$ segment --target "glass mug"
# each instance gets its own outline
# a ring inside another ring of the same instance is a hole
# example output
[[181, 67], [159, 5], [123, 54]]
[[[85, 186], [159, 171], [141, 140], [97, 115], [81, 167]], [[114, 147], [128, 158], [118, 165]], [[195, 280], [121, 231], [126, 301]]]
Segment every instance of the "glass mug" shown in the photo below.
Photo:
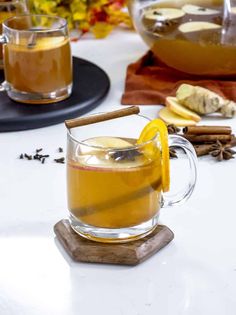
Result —
[[44, 15], [20, 15], [8, 19], [3, 22], [3, 34], [0, 38], [0, 42], [3, 43], [5, 82], [2, 83], [1, 90], [5, 90], [10, 98], [16, 101], [26, 103], [37, 104], [58, 102], [70, 96], [72, 89], [72, 58], [67, 24], [66, 19]]
[[[156, 228], [161, 208], [175, 205], [188, 199], [193, 191], [196, 182], [197, 172], [196, 164], [197, 160], [194, 148], [187, 140], [177, 135], [169, 135], [169, 146], [180, 147], [188, 157], [190, 178], [186, 186], [178, 194], [162, 193], [161, 156], [161, 149], [158, 133], [152, 140], [140, 145], [136, 145], [137, 138], [149, 119], [139, 114], [74, 128], [68, 129], [67, 146], [67, 182], [68, 204], [71, 227], [79, 234], [88, 239], [101, 242], [114, 243], [132, 241], [148, 235]], [[146, 155], [149, 146], [156, 151], [155, 158]], [[186, 173], [186, 168], [182, 171]]]
[[[2, 35], [2, 22], [7, 19], [13, 16], [25, 13], [27, 13], [27, 7], [25, 1], [21, 0], [17, 0], [13, 1], [0, 1], [0, 35]], [[2, 45], [0, 45], [0, 69], [4, 68], [3, 67], [3, 60]]]
[[128, 0], [129, 11], [135, 27], [142, 38], [147, 44], [161, 63], [179, 71], [194, 75], [221, 77], [233, 77], [235, 80], [236, 72], [236, 8], [236, 0], [136, 0]]

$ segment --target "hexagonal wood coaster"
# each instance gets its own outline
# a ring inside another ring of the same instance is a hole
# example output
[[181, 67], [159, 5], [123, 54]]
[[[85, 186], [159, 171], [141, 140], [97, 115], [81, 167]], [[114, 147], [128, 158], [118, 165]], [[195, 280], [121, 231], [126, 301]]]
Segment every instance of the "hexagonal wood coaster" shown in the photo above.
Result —
[[174, 237], [173, 232], [167, 227], [163, 225], [158, 225], [156, 229], [149, 235], [141, 239], [132, 242], [117, 244], [100, 243], [88, 240], [82, 237], [75, 232], [73, 230], [70, 225], [69, 220], [63, 219], [54, 226], [54, 231], [58, 239], [63, 246], [67, 253], [71, 256], [73, 260], [82, 262], [114, 264], [131, 265], [137, 265], [156, 253], [170, 242]]

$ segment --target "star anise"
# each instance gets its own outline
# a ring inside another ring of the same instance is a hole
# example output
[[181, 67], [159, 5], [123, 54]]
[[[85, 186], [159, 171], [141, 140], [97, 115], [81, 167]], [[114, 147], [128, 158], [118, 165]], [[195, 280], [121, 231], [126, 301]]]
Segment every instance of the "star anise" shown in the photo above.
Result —
[[178, 134], [176, 133], [180, 132], [180, 127], [179, 129], [176, 125], [172, 124], [170, 124], [167, 126], [168, 134]]
[[136, 157], [141, 155], [141, 153], [137, 150], [123, 150], [119, 151], [119, 150], [110, 155], [110, 157], [116, 161], [116, 162], [121, 161], [127, 160], [130, 161], [135, 161], [135, 159]]
[[225, 160], [229, 160], [233, 158], [234, 158], [234, 154], [236, 154], [236, 151], [232, 150], [230, 145], [223, 145], [218, 139], [217, 142], [211, 146], [210, 155], [214, 157], [219, 161]]

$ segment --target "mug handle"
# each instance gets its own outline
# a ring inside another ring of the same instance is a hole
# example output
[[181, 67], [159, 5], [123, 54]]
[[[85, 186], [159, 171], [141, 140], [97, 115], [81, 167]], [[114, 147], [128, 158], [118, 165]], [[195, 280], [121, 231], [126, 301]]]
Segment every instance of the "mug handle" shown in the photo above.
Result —
[[7, 39], [5, 35], [0, 35], [0, 44], [4, 44], [7, 43]]
[[186, 201], [191, 195], [193, 191], [196, 184], [197, 176], [197, 158], [196, 153], [194, 148], [190, 142], [184, 138], [178, 135], [171, 135], [168, 137], [169, 143], [169, 147], [177, 147], [182, 149], [187, 156], [189, 162], [190, 176], [189, 182], [187, 183], [186, 187], [183, 188], [180, 193], [177, 194], [163, 193], [162, 198], [162, 206], [163, 208], [167, 207], [171, 207], [175, 205], [180, 204]]
[[[1, 83], [0, 84], [0, 92], [6, 91], [8, 90], [8, 86], [5, 81]], [[0, 44], [6, 44], [7, 42], [7, 37], [6, 39], [5, 35], [0, 35]]]

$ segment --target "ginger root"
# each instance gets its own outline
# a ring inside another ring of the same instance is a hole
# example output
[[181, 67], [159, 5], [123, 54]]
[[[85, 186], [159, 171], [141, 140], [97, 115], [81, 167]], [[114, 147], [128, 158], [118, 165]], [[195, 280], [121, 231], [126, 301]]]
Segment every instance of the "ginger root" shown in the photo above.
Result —
[[223, 116], [229, 118], [236, 116], [236, 103], [232, 101], [228, 101], [227, 103], [220, 108], [220, 111]]
[[177, 89], [176, 96], [179, 102], [186, 107], [200, 114], [208, 114], [218, 112], [220, 112], [224, 117], [231, 118], [236, 115], [236, 103], [232, 101], [225, 99], [214, 92], [202, 87], [198, 86], [194, 86], [187, 84], [183, 84]]

